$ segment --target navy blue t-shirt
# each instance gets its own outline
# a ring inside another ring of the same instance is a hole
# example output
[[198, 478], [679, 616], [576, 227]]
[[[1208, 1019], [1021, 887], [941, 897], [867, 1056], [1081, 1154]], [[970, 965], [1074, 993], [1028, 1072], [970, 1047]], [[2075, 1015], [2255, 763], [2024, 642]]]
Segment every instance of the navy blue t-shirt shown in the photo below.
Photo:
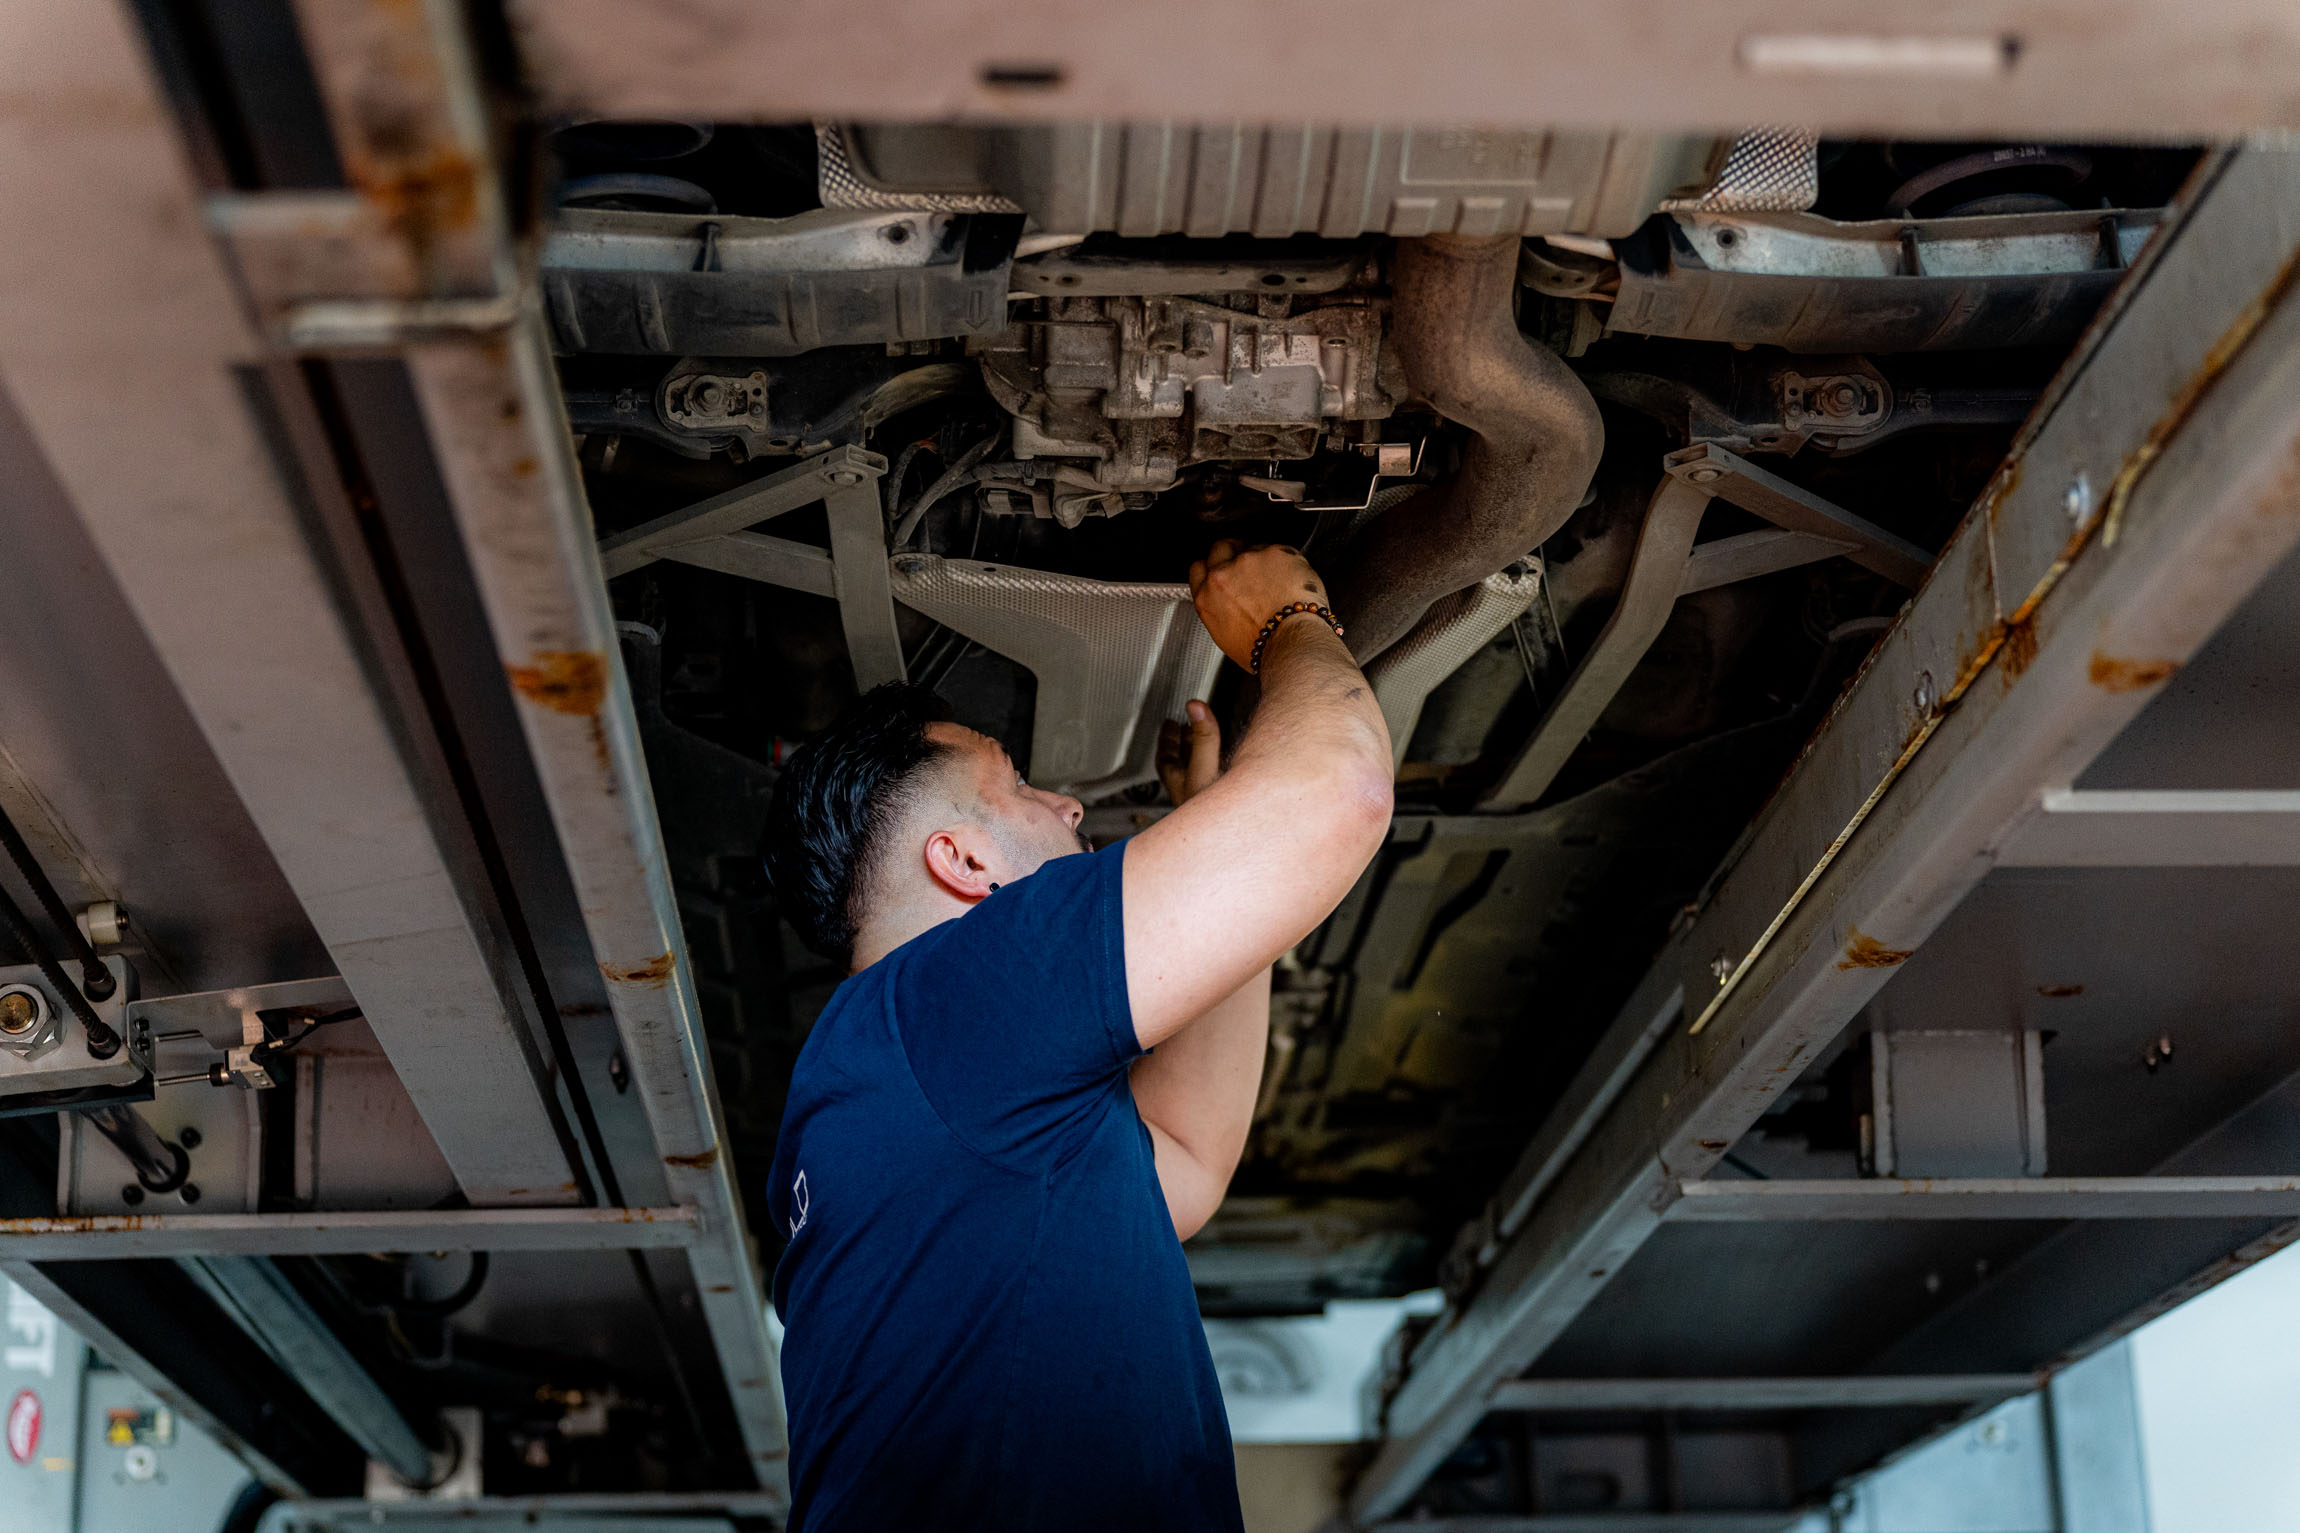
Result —
[[773, 1279], [791, 1427], [794, 1533], [995, 1527], [1000, 1530], [1240, 1529], [1233, 1451], [1202, 1324], [1126, 1072], [1140, 1054], [1127, 997], [1121, 907], [1122, 847], [1055, 859], [843, 982], [818, 1021], [796, 1065], [770, 1188], [770, 1209], [791, 1241]]

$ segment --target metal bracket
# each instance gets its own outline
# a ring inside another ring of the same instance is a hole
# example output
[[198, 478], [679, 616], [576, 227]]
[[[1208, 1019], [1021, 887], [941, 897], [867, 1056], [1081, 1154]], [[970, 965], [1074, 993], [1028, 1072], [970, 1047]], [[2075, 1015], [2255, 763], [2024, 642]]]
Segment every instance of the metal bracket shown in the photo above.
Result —
[[[1482, 801], [1486, 810], [1511, 811], [1535, 802], [1548, 788], [1655, 642], [1680, 596], [1840, 555], [1908, 587], [1918, 585], [1932, 562], [1926, 551], [1710, 442], [1668, 454], [1615, 611], [1499, 784]], [[1722, 498], [1776, 524], [1776, 528], [1695, 544], [1699, 528], [1712, 498]]]
[[[603, 574], [609, 579], [666, 559], [837, 599], [858, 691], [907, 677], [895, 616], [883, 515], [877, 484], [888, 468], [883, 455], [843, 444], [757, 480], [604, 539], [599, 546]], [[831, 551], [746, 530], [819, 500], [827, 510]]]

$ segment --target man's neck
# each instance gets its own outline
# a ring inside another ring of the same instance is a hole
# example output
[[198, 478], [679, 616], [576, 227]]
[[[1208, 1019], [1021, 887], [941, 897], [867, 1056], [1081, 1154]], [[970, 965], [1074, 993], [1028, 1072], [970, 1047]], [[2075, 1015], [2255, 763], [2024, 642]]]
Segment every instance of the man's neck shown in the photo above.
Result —
[[938, 892], [895, 909], [878, 913], [857, 932], [850, 973], [858, 973], [924, 932], [964, 914], [971, 906], [955, 897]]

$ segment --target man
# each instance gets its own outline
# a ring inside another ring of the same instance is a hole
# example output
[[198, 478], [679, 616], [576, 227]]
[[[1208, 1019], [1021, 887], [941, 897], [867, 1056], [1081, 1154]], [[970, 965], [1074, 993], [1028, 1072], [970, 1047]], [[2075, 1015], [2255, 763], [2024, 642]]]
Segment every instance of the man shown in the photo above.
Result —
[[1223, 543], [1189, 573], [1198, 614], [1222, 652], [1260, 676], [1259, 705], [1226, 773], [1211, 711], [1195, 703], [1177, 810], [1128, 842], [1087, 856], [1078, 801], [1029, 786], [996, 742], [941, 720], [931, 693], [883, 687], [791, 762], [769, 817], [766, 860], [783, 907], [809, 942], [850, 967], [796, 1063], [769, 1199], [789, 1246], [774, 1277], [791, 1426], [794, 1531], [1238, 1529], [1234, 1454], [1180, 1243], [1213, 1215], [1245, 1144], [1266, 1046], [1270, 964], [1330, 913], [1387, 836], [1393, 779], [1387, 729], [1309, 565], [1294, 550]]

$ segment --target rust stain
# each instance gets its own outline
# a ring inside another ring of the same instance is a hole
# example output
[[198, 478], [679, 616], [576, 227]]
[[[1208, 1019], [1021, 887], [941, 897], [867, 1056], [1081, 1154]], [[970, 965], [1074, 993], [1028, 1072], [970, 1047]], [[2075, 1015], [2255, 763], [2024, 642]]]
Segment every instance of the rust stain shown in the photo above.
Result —
[[1835, 965], [1840, 971], [1861, 968], [1887, 968], [1899, 965], [1912, 955], [1915, 949], [1901, 950], [1888, 948], [1856, 928], [1851, 928], [1851, 937], [1844, 950], [1845, 956]]
[[509, 470], [514, 477], [523, 478], [533, 477], [538, 471], [539, 467], [536, 459], [531, 456], [522, 456], [511, 463]]
[[1721, 1152], [1729, 1148], [1728, 1142], [1721, 1140], [1702, 1139], [1695, 1142], [1699, 1147], [1709, 1151]]
[[64, 1232], [88, 1233], [137, 1231], [143, 1229], [147, 1215], [64, 1216], [45, 1218], [15, 1218], [0, 1220], [0, 1236], [36, 1236]]
[[2004, 625], [2001, 642], [1996, 655], [1997, 668], [2007, 684], [2018, 679], [2035, 659], [2038, 650], [2033, 615], [2029, 620]]
[[2170, 442], [2285, 295], [2300, 281], [2300, 248], [2288, 255], [2276, 274], [2216, 340], [2196, 370], [2173, 394], [2164, 415], [2160, 416], [2140, 446], [2127, 457], [2111, 487], [2102, 521], [2104, 542], [2112, 547], [2119, 539], [2131, 495]]
[[698, 1170], [707, 1170], [715, 1165], [719, 1155], [719, 1148], [715, 1145], [705, 1151], [690, 1155], [677, 1155], [664, 1157], [664, 1164]]
[[479, 173], [470, 158], [452, 149], [438, 146], [426, 153], [386, 165], [359, 167], [355, 172], [361, 194], [376, 207], [394, 233], [420, 251], [441, 235], [470, 227], [477, 222]]
[[635, 965], [624, 966], [602, 963], [598, 966], [607, 979], [616, 982], [658, 988], [666, 984], [675, 967], [675, 960], [670, 951]]
[[714, 1293], [730, 1293], [734, 1291], [733, 1285], [727, 1284], [709, 1285], [706, 1291]]
[[2068, 998], [2082, 994], [2086, 987], [2082, 984], [2059, 984], [2057, 985], [2041, 985], [2036, 988], [2038, 995], [2049, 998]]
[[2092, 683], [2112, 693], [2129, 693], [2162, 683], [2179, 670], [2181, 662], [2167, 659], [2139, 660], [2118, 658], [2095, 651], [2090, 661], [2089, 678]]
[[536, 651], [530, 664], [524, 666], [506, 665], [506, 673], [515, 689], [530, 701], [554, 711], [577, 716], [595, 715], [603, 700], [609, 672], [602, 655], [588, 651]]

